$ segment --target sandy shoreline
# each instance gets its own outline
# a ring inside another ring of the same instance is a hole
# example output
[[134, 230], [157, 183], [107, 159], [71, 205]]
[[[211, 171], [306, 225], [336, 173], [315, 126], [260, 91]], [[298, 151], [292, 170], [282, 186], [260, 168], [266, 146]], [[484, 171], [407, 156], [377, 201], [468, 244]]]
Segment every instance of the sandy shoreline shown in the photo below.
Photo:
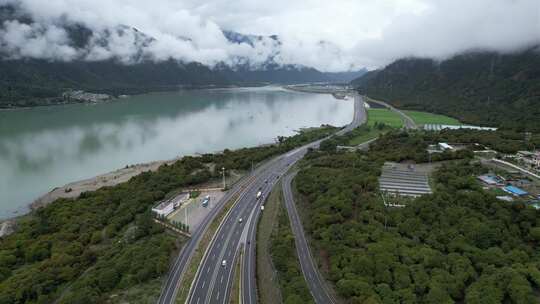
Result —
[[90, 191], [94, 191], [106, 186], [114, 186], [120, 183], [126, 182], [133, 177], [147, 171], [156, 171], [162, 164], [171, 164], [182, 158], [179, 157], [171, 160], [155, 161], [147, 163], [131, 165], [124, 168], [93, 177], [88, 179], [77, 181], [55, 188], [49, 192], [39, 197], [30, 204], [30, 210], [34, 210], [44, 206], [60, 198], [76, 198], [83, 192]]
[[91, 191], [95, 191], [106, 186], [114, 186], [121, 183], [126, 182], [133, 177], [148, 171], [156, 171], [162, 164], [171, 164], [181, 159], [181, 157], [168, 160], [154, 161], [146, 163], [132, 165], [90, 178], [69, 183], [65, 185], [55, 188], [49, 192], [42, 195], [29, 204], [29, 212], [13, 217], [7, 218], [0, 220], [0, 237], [8, 235], [15, 231], [17, 219], [37, 209], [47, 205], [60, 198], [77, 198], [82, 192]]

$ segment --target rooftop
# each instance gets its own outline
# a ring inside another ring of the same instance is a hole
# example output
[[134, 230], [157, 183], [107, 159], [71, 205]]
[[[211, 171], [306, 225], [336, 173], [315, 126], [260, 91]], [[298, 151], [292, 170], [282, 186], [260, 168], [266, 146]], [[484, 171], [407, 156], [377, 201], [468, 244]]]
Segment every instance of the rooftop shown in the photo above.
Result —
[[503, 188], [503, 190], [512, 194], [520, 196], [529, 194], [527, 192], [521, 189], [514, 186], [507, 186]]
[[494, 185], [502, 183], [503, 181], [495, 175], [485, 174], [486, 175], [481, 175], [477, 177], [480, 180], [485, 183], [489, 185]]

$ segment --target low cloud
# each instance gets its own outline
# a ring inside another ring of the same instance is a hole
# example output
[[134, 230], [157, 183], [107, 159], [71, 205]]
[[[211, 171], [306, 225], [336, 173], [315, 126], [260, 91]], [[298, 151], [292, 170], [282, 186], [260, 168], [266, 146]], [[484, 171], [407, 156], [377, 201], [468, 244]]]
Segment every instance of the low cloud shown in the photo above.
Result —
[[[439, 1], [417, 0], [358, 1], [352, 0], [329, 1], [319, 0], [286, 1], [280, 0], [265, 2], [250, 0], [227, 1], [223, 0], [158, 0], [154, 1], [130, 0], [0, 0], [0, 5], [15, 5], [32, 19], [33, 23], [27, 24], [14, 20], [4, 21], [0, 34], [0, 47], [11, 58], [38, 58], [50, 60], [103, 60], [113, 58], [127, 64], [146, 59], [158, 61], [170, 59], [188, 62], [194, 61], [213, 66], [219, 62], [233, 66], [248, 63], [255, 67], [264, 63], [270, 58], [278, 64], [298, 64], [314, 67], [324, 71], [340, 71], [379, 67], [401, 57], [418, 56], [442, 59], [467, 50], [484, 49], [505, 52], [511, 52], [540, 42], [540, 5], [537, 0], [443, 0]], [[70, 41], [64, 25], [82, 24], [93, 31], [85, 47], [76, 47]], [[266, 36], [249, 42], [233, 43], [224, 36], [223, 30]], [[277, 34], [279, 41], [269, 38], [273, 34]]]
[[18, 59], [26, 57], [35, 58], [43, 58], [55, 60], [69, 61], [74, 59], [77, 55], [77, 50], [69, 46], [69, 40], [65, 31], [61, 28], [52, 25], [46, 26], [37, 23], [27, 24], [20, 23], [14, 19], [14, 21], [4, 21], [4, 28], [0, 30], [0, 45], [3, 51], [7, 53], [9, 58]]

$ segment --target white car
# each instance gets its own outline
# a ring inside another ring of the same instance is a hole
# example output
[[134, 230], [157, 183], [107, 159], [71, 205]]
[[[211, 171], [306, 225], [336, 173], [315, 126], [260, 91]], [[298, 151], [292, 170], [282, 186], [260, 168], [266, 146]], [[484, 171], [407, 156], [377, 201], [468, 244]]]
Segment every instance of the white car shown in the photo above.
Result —
[[227, 261], [225, 260], [223, 260], [221, 264], [224, 268], [227, 264]]
[[238, 222], [241, 223], [242, 223], [243, 219], [241, 218], [239, 218]]

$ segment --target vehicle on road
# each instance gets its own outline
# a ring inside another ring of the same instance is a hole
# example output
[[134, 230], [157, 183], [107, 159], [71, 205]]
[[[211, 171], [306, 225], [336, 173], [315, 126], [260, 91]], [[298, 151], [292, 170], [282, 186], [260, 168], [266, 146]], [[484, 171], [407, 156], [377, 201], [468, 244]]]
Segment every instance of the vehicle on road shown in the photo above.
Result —
[[223, 260], [221, 264], [224, 268], [227, 264], [227, 261], [225, 260]]
[[243, 219], [241, 218], [239, 218], [238, 222], [241, 223], [242, 223]]
[[261, 197], [262, 193], [261, 191], [258, 191], [256, 195], [256, 198], [259, 199]]
[[210, 200], [209, 196], [208, 196], [204, 198], [202, 202], [202, 206], [205, 207], [207, 207]]
[[262, 205], [260, 209], [261, 209], [262, 212], [264, 209], [264, 205]]

